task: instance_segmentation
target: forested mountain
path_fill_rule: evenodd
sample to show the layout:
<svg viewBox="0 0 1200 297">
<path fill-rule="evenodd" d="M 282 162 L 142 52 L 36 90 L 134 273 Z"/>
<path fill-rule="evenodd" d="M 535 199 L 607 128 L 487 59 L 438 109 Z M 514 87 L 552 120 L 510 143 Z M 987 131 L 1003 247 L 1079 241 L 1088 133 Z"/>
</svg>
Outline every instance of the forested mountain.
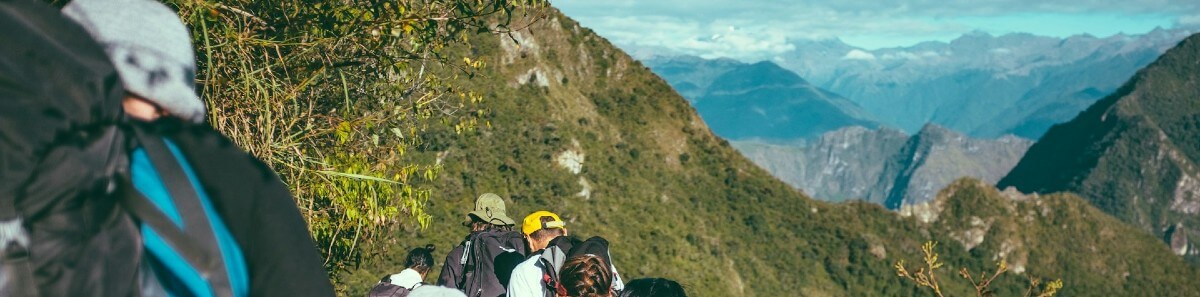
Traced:
<svg viewBox="0 0 1200 297">
<path fill-rule="evenodd" d="M 1045 193 L 1067 191 L 1079 193 L 1097 207 L 1168 242 L 1176 253 L 1194 258 L 1200 253 L 1195 244 L 1200 234 L 1200 175 L 1200 104 L 1200 34 L 1184 40 L 1149 66 L 1139 72 L 1120 89 L 1092 106 L 1069 122 L 1053 127 L 1029 151 L 1016 167 L 999 183 L 1000 187 L 1013 186 L 1022 191 Z"/>
<path fill-rule="evenodd" d="M 895 210 L 904 204 L 917 204 L 926 202 L 934 198 L 938 191 L 955 180 L 964 177 L 972 177 L 993 184 L 1014 166 L 1033 142 L 1010 135 L 993 140 L 975 139 L 930 123 L 912 137 L 896 130 L 886 128 L 871 130 L 860 127 L 849 127 L 826 133 L 816 140 L 791 144 L 771 144 L 758 141 L 734 141 L 733 145 L 750 159 L 782 180 L 818 199 L 833 201 L 860 199 L 884 205 Z"/>
<path fill-rule="evenodd" d="M 383 256 L 346 275 L 346 285 L 362 294 L 383 275 L 401 270 L 401 256 L 411 247 L 436 244 L 441 257 L 468 232 L 461 224 L 476 195 L 493 191 L 506 198 L 509 215 L 517 218 L 544 208 L 561 213 L 573 235 L 602 235 L 612 240 L 613 258 L 625 278 L 664 277 L 679 280 L 692 296 L 915 296 L 923 291 L 898 277 L 892 266 L 898 259 L 917 261 L 922 242 L 937 240 L 946 266 L 939 271 L 946 295 L 965 296 L 975 291 L 953 275 L 960 268 L 988 271 L 1002 258 L 1012 263 L 1014 270 L 993 285 L 998 295 L 1024 294 L 1027 275 L 1064 279 L 1063 295 L 1199 295 L 1198 270 L 1175 256 L 1148 234 L 1136 232 L 1071 195 L 1028 197 L 1000 194 L 990 187 L 968 179 L 951 186 L 934 201 L 903 216 L 874 204 L 858 202 L 835 204 L 813 200 L 758 168 L 712 132 L 693 108 L 662 79 L 599 36 L 553 10 L 548 17 L 510 36 L 476 35 L 463 51 L 477 53 L 487 64 L 475 77 L 462 77 L 461 84 L 484 95 L 478 128 L 468 131 L 433 125 L 417 133 L 426 143 L 402 158 L 434 160 L 442 167 L 427 209 L 433 217 L 426 228 L 411 226 L 395 235 Z"/>
</svg>

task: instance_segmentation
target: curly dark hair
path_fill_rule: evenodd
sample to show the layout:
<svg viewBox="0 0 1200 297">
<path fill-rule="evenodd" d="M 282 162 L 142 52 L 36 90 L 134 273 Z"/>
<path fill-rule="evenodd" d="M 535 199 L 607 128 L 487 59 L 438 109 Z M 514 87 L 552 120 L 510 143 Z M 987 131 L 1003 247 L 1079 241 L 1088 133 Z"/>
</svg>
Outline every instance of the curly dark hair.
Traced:
<svg viewBox="0 0 1200 297">
<path fill-rule="evenodd" d="M 575 297 L 608 297 L 612 296 L 612 273 L 610 268 L 601 257 L 595 255 L 587 254 L 569 259 L 564 265 L 559 274 L 560 281 L 556 292 L 558 296 Z"/>
<path fill-rule="evenodd" d="M 428 273 L 432 268 L 434 264 L 434 258 L 432 254 L 435 250 L 435 246 L 431 244 L 427 244 L 424 248 L 413 248 L 407 255 L 405 263 L 405 267 L 415 270 L 419 273 L 424 274 Z"/>
</svg>

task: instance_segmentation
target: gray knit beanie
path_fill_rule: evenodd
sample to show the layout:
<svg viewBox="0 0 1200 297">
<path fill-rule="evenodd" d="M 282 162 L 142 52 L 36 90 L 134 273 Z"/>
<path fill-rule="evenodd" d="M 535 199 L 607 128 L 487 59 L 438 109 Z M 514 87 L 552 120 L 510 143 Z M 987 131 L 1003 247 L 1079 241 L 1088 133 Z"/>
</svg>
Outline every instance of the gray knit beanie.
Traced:
<svg viewBox="0 0 1200 297">
<path fill-rule="evenodd" d="M 150 0 L 74 0 L 63 8 L 63 13 L 80 24 L 102 45 L 118 72 L 127 91 L 154 102 L 173 116 L 196 123 L 203 122 L 205 117 L 205 105 L 195 93 L 195 58 L 188 30 L 173 10 L 159 2 Z"/>
</svg>

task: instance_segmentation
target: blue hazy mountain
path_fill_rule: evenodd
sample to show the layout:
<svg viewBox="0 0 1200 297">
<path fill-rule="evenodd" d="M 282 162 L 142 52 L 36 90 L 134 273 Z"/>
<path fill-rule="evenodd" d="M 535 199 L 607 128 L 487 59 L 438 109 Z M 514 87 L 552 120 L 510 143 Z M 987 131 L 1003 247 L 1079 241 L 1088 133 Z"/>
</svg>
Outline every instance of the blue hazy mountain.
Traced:
<svg viewBox="0 0 1200 297">
<path fill-rule="evenodd" d="M 849 126 L 861 126 L 874 128 L 881 125 L 851 100 L 813 85 L 796 74 L 770 62 L 748 64 L 729 59 L 706 60 L 695 57 L 684 56 L 675 58 L 651 59 L 645 63 L 657 74 L 663 77 L 675 90 L 688 99 L 716 134 L 728 139 L 749 139 L 788 140 L 815 137 L 826 132 Z"/>
<path fill-rule="evenodd" d="M 1187 30 L 1157 30 L 1141 35 L 1120 35 L 1104 38 L 1082 35 L 1065 38 L 1046 37 L 1020 33 L 995 36 L 980 32 L 967 34 L 950 42 L 927 42 L 908 47 L 865 50 L 847 45 L 837 39 L 794 42 L 795 50 L 782 56 L 780 64 L 804 77 L 817 86 L 845 96 L 884 123 L 912 133 L 930 122 L 976 137 L 992 138 L 1011 133 L 1025 138 L 1038 139 L 1051 125 L 1067 121 L 1102 97 L 1114 91 L 1136 71 L 1145 66 L 1188 34 Z"/>
</svg>

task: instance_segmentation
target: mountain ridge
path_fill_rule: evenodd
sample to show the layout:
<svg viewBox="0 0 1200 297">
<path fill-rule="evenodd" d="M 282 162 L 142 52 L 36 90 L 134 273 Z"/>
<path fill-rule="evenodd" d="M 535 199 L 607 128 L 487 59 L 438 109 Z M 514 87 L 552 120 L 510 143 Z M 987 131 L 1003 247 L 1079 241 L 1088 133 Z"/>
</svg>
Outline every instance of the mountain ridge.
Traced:
<svg viewBox="0 0 1200 297">
<path fill-rule="evenodd" d="M 926 123 L 931 122 L 980 138 L 993 138 L 1008 134 L 1015 134 L 1024 138 L 1037 139 L 1052 125 L 1066 121 L 1117 88 L 1136 71 L 1149 63 L 1194 29 L 1158 29 L 1143 34 L 1127 35 L 1121 34 L 1100 38 L 1081 34 L 1064 38 L 1038 36 L 1026 33 L 1013 33 L 997 36 L 985 33 L 966 34 L 949 42 L 926 42 L 911 46 L 868 50 L 848 45 L 836 39 L 816 41 L 794 40 L 795 50 L 781 55 L 772 61 L 794 72 L 817 87 L 847 98 L 881 123 L 913 133 Z M 661 66 L 669 64 L 676 68 L 691 67 L 693 72 L 721 72 L 724 68 L 697 57 L 686 56 L 660 57 L 643 60 L 688 98 L 693 99 L 703 94 L 695 80 L 684 82 L 672 71 Z"/>
<path fill-rule="evenodd" d="M 1193 35 L 1140 71 L 1116 92 L 1093 105 L 1069 122 L 1054 126 L 1000 183 L 1001 187 L 1012 186 L 1024 192 L 1077 192 L 1101 209 L 1149 233 L 1162 237 L 1178 254 L 1200 263 L 1200 253 L 1196 247 L 1197 230 L 1193 227 L 1200 223 L 1200 170 L 1196 164 L 1200 157 L 1200 138 L 1196 135 L 1200 128 L 1200 76 L 1195 62 L 1200 56 L 1200 35 Z"/>
<path fill-rule="evenodd" d="M 707 60 L 685 57 L 677 59 L 647 61 L 651 68 L 673 81 L 671 86 L 682 95 L 690 95 L 688 99 L 712 129 L 722 137 L 732 139 L 763 138 L 779 140 L 789 140 L 810 138 L 830 130 L 853 125 L 876 127 L 881 124 L 854 102 L 839 95 L 814 86 L 794 73 L 768 61 L 747 64 L 726 60 Z"/>
</svg>

